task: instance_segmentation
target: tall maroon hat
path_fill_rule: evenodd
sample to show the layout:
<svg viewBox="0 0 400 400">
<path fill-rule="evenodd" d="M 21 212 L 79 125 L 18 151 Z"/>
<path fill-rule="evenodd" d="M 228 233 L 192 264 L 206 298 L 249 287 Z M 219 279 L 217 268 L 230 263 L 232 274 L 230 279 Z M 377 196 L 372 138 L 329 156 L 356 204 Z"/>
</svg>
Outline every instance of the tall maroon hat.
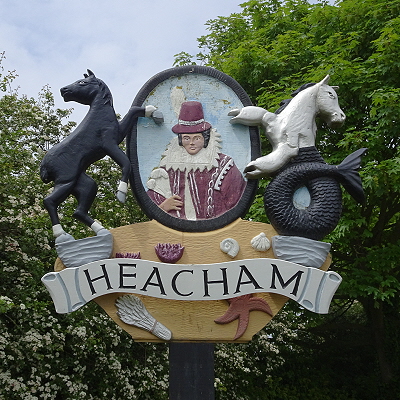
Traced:
<svg viewBox="0 0 400 400">
<path fill-rule="evenodd" d="M 204 120 L 204 115 L 202 105 L 200 102 L 194 101 L 188 101 L 183 103 L 182 103 L 179 116 L 178 124 L 172 127 L 172 131 L 177 134 L 186 133 L 197 133 L 202 132 L 211 128 L 210 124 Z"/>
</svg>

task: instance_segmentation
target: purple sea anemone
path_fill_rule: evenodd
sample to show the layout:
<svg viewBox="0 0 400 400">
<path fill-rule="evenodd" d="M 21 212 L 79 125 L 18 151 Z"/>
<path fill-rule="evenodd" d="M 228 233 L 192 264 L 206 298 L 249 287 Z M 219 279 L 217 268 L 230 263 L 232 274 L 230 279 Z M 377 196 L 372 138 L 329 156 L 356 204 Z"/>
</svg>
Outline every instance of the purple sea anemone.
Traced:
<svg viewBox="0 0 400 400">
<path fill-rule="evenodd" d="M 165 263 L 175 263 L 183 256 L 184 247 L 180 244 L 162 243 L 158 243 L 155 247 L 155 251 L 157 255 L 160 260 L 161 261 Z"/>
</svg>

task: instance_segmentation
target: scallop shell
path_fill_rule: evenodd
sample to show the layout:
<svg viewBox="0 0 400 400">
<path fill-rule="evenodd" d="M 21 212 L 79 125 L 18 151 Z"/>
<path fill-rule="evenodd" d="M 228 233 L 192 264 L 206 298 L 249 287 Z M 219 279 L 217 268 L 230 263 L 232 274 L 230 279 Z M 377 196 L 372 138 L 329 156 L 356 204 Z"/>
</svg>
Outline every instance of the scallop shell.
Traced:
<svg viewBox="0 0 400 400">
<path fill-rule="evenodd" d="M 266 236 L 265 233 L 262 232 L 251 240 L 251 244 L 254 249 L 258 251 L 265 251 L 269 250 L 271 245 L 269 240 Z"/>
<path fill-rule="evenodd" d="M 236 240 L 231 238 L 228 238 L 221 241 L 220 246 L 221 251 L 222 251 L 227 254 L 231 257 L 234 258 L 238 253 L 240 248 L 239 244 Z"/>
</svg>

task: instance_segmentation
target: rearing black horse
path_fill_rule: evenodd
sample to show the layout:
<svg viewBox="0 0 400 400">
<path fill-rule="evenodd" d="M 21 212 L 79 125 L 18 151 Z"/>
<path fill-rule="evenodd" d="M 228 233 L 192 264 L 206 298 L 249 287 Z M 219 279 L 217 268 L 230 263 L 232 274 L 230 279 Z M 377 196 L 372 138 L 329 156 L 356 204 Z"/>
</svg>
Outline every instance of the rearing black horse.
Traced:
<svg viewBox="0 0 400 400">
<path fill-rule="evenodd" d="M 84 78 L 61 89 L 61 94 L 65 101 L 74 101 L 91 107 L 83 120 L 69 136 L 48 151 L 42 161 L 40 169 L 40 177 L 46 183 L 54 181 L 54 191 L 44 199 L 44 205 L 50 216 L 53 227 L 54 236 L 58 237 L 65 233 L 60 224 L 57 208 L 71 194 L 76 197 L 78 204 L 73 216 L 90 227 L 97 233 L 103 227 L 89 216 L 88 212 L 96 196 L 98 187 L 96 183 L 85 171 L 93 163 L 108 155 L 122 168 L 122 175 L 116 196 L 121 203 L 125 202 L 127 190 L 127 184 L 130 173 L 130 160 L 118 146 L 132 127 L 135 118 L 142 116 L 148 116 L 156 109 L 152 106 L 142 107 L 132 107 L 124 118 L 119 123 L 114 110 L 111 92 L 104 82 L 96 77 L 92 71 L 88 70 L 88 74 L 84 74 Z"/>
</svg>

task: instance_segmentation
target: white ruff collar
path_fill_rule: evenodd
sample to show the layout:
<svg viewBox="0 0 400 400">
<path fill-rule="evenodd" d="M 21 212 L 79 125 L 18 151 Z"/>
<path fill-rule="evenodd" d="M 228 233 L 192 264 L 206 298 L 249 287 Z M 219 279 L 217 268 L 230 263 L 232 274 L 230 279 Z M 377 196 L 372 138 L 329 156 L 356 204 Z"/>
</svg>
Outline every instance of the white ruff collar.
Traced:
<svg viewBox="0 0 400 400">
<path fill-rule="evenodd" d="M 221 138 L 214 128 L 212 128 L 210 134 L 210 138 L 208 146 L 202 149 L 195 155 L 191 155 L 186 151 L 184 147 L 179 145 L 178 137 L 175 137 L 171 140 L 162 156 L 159 167 L 164 167 L 167 171 L 171 168 L 175 171 L 179 169 L 182 172 L 186 170 L 188 172 L 197 170 L 202 171 L 205 169 L 210 170 L 214 167 L 218 166 L 219 154 L 221 147 Z"/>
</svg>

